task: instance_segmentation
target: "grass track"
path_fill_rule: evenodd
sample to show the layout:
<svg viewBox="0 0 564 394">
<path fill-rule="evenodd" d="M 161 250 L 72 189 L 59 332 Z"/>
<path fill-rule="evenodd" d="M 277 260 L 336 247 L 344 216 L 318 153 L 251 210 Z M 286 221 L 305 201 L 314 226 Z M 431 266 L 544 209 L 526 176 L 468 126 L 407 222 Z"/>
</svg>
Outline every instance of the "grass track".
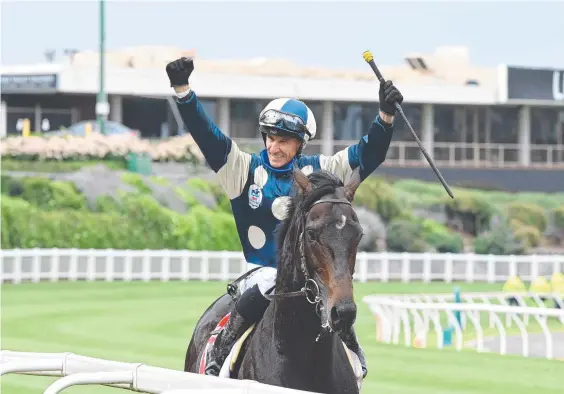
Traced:
<svg viewBox="0 0 564 394">
<path fill-rule="evenodd" d="M 167 368 L 182 369 L 185 351 L 193 328 L 201 313 L 226 286 L 220 282 L 132 282 L 128 283 L 82 282 L 2 285 L 2 316 L 1 349 L 43 352 L 62 352 L 69 351 L 82 355 L 131 362 L 140 362 Z M 457 284 L 464 291 L 501 291 L 501 285 L 476 284 L 368 283 L 355 285 L 355 294 L 359 303 L 359 313 L 356 326 L 359 337 L 368 359 L 369 374 L 362 393 L 411 394 L 491 394 L 495 393 L 528 394 L 551 394 L 564 393 L 564 363 L 539 359 L 525 359 L 515 356 L 501 356 L 493 354 L 478 354 L 471 351 L 457 352 L 452 350 L 420 349 L 381 344 L 375 342 L 375 321 L 365 304 L 360 301 L 363 296 L 374 293 L 429 293 L 448 292 Z M 2 394 L 41 393 L 56 378 L 9 375 L 2 379 Z M 118 393 L 122 390 L 100 386 L 86 386 L 67 389 L 66 394 Z"/>
</svg>

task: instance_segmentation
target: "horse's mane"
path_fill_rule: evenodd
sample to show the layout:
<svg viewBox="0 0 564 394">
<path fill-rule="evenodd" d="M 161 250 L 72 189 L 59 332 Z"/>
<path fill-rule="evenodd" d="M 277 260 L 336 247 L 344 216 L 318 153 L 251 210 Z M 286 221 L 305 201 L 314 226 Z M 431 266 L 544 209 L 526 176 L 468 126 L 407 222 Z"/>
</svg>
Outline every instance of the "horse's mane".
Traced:
<svg viewBox="0 0 564 394">
<path fill-rule="evenodd" d="M 277 230 L 277 252 L 278 278 L 284 278 L 290 275 L 295 266 L 293 262 L 296 255 L 299 254 L 299 237 L 303 230 L 306 214 L 314 203 L 325 195 L 335 193 L 336 189 L 344 186 L 343 182 L 334 174 L 323 170 L 311 173 L 308 177 L 313 189 L 308 195 L 298 191 L 299 186 L 294 183 L 295 192 L 291 201 L 287 208 L 287 216 L 280 224 Z"/>
</svg>

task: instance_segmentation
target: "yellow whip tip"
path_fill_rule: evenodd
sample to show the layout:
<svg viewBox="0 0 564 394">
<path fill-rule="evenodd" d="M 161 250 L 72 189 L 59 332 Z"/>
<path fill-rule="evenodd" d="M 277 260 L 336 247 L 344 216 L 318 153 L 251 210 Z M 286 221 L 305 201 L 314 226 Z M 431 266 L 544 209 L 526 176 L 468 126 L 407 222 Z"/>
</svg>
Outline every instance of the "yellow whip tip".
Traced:
<svg viewBox="0 0 564 394">
<path fill-rule="evenodd" d="M 371 52 L 367 50 L 368 51 L 363 52 L 363 57 L 367 63 L 373 60 L 373 56 Z"/>
</svg>

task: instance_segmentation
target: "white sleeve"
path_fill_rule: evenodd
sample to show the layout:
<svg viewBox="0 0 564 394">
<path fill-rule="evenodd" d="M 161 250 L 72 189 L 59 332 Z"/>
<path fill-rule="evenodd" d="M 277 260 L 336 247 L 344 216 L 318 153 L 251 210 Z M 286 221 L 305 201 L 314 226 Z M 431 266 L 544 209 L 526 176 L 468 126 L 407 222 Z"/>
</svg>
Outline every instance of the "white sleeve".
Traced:
<svg viewBox="0 0 564 394">
<path fill-rule="evenodd" d="M 232 141 L 231 149 L 227 157 L 226 163 L 221 167 L 217 173 L 219 177 L 220 183 L 228 195 L 229 199 L 233 199 L 239 196 L 245 187 L 248 178 L 251 160 L 251 155 L 240 150 L 236 143 Z"/>
<path fill-rule="evenodd" d="M 319 157 L 320 165 L 320 169 L 328 171 L 338 176 L 345 185 L 353 174 L 353 170 L 350 165 L 349 158 L 348 147 L 344 149 L 331 156 L 326 156 L 322 154 Z"/>
</svg>

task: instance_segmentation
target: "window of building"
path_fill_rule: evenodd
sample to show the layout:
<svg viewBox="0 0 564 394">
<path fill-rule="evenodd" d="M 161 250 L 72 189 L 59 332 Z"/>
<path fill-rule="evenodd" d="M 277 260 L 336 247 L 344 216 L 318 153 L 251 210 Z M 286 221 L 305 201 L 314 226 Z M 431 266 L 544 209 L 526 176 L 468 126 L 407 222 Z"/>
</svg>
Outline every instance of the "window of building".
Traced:
<svg viewBox="0 0 564 394">
<path fill-rule="evenodd" d="M 336 102 L 333 106 L 333 131 L 335 140 L 358 140 L 368 132 L 370 125 L 377 115 L 379 108 L 377 104 L 362 103 L 343 103 Z"/>
<path fill-rule="evenodd" d="M 267 105 L 268 100 L 230 99 L 230 135 L 234 138 L 259 138 L 260 134 L 258 128 L 258 117 L 263 108 Z"/>
</svg>

